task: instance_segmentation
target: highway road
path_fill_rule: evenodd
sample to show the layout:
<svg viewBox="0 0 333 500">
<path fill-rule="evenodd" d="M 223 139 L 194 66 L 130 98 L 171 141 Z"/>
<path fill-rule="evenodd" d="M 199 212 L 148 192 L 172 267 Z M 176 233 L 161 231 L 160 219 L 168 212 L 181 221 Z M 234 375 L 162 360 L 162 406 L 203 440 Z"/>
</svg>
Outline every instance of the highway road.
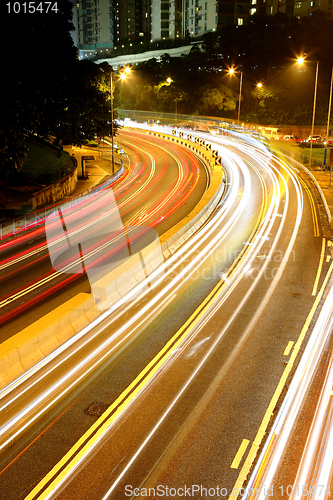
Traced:
<svg viewBox="0 0 333 500">
<path fill-rule="evenodd" d="M 112 190 L 123 225 L 130 228 L 134 226 L 147 226 L 155 229 L 160 236 L 189 213 L 202 196 L 207 187 L 207 173 L 201 161 L 193 154 L 180 147 L 163 143 L 159 140 L 138 133 L 129 135 L 126 131 L 117 138 L 119 146 L 124 148 L 130 158 L 130 168 L 126 170 L 124 176 L 114 184 Z M 3 241 L 0 245 L 0 280 L 1 286 L 0 309 L 0 342 L 5 340 L 67 300 L 80 292 L 90 292 L 90 284 L 85 276 L 70 269 L 67 274 L 56 273 L 51 264 L 49 256 L 49 250 L 45 237 L 45 225 L 7 243 Z M 90 219 L 94 221 L 90 235 L 93 247 L 94 237 L 94 227 L 99 227 L 101 201 L 104 195 L 111 191 L 106 182 L 106 188 L 98 193 L 93 199 L 89 197 L 83 200 L 72 217 L 79 230 L 76 241 L 80 241 L 80 233 L 84 232 L 85 225 Z"/>
<path fill-rule="evenodd" d="M 175 256 L 166 261 L 163 275 L 156 289 L 128 310 L 87 332 L 91 339 L 83 345 L 72 346 L 72 354 L 47 373 L 43 372 L 44 379 L 53 378 L 58 390 L 50 396 L 48 411 L 43 413 L 43 421 L 34 422 L 14 441 L 8 440 L 3 449 L 0 485 L 8 500 L 13 498 L 106 499 L 175 497 L 208 498 L 236 498 L 253 466 L 309 336 L 315 313 L 314 306 L 322 300 L 325 286 L 332 270 L 330 250 L 321 230 L 317 207 L 313 195 L 296 170 L 257 144 L 222 137 L 217 144 L 227 174 L 228 189 L 211 218 L 181 249 Z M 37 378 L 28 381 L 25 389 L 18 388 L 16 407 L 26 398 L 24 406 L 33 402 L 33 393 L 39 382 Z M 88 342 L 95 347 L 100 360 L 96 368 L 89 356 Z M 81 364 L 75 373 L 69 368 Z M 74 385 L 74 377 L 82 383 Z"/>
<path fill-rule="evenodd" d="M 332 276 L 322 298 L 322 305 L 313 325 L 311 336 L 301 357 L 289 388 L 273 424 L 268 437 L 249 480 L 247 495 L 243 498 L 252 499 L 263 499 L 269 496 L 290 498 L 325 499 L 332 498 L 332 467 L 333 459 L 332 436 L 332 389 L 333 385 L 332 350 L 333 300 Z"/>
</svg>

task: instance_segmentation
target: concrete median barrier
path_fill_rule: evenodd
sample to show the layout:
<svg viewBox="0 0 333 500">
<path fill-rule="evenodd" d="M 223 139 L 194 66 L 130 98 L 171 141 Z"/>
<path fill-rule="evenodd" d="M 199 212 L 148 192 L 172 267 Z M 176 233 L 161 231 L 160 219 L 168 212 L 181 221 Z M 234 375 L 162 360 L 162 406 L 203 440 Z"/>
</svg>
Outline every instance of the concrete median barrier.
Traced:
<svg viewBox="0 0 333 500">
<path fill-rule="evenodd" d="M 38 320 L 17 334 L 0 344 L 0 387 L 4 387 L 11 383 L 18 377 L 35 365 L 56 348 L 67 340 L 98 316 L 98 311 L 95 304 L 94 298 L 91 294 L 80 293 Z"/>
</svg>

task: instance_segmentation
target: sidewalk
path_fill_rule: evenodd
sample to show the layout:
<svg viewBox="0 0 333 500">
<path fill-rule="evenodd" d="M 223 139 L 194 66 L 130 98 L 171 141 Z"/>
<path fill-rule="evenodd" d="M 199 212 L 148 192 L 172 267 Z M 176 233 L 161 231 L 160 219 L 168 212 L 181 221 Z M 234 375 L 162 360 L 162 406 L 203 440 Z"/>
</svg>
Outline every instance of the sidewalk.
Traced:
<svg viewBox="0 0 333 500">
<path fill-rule="evenodd" d="M 333 176 L 332 174 L 331 186 L 330 183 L 330 172 L 326 171 L 323 171 L 311 170 L 312 175 L 313 175 L 320 186 L 326 199 L 328 206 L 329 207 L 332 219 L 333 221 Z"/>
<path fill-rule="evenodd" d="M 331 215 L 331 224 L 329 228 L 327 217 L 323 211 L 322 202 L 318 199 L 320 207 L 319 211 L 323 226 L 324 232 L 327 238 L 332 238 L 333 220 L 333 174 L 331 185 L 330 182 L 330 172 L 328 171 L 321 170 L 318 161 L 314 157 L 312 163 L 313 167 L 309 170 L 311 174 L 317 182 L 324 196 Z M 279 141 L 273 145 L 275 150 L 301 163 L 308 170 L 308 165 L 305 161 L 309 161 L 307 156 L 302 152 L 299 151 L 298 146 L 297 146 Z"/>
<path fill-rule="evenodd" d="M 106 159 L 100 158 L 93 160 L 86 160 L 86 173 L 89 173 L 89 177 L 85 179 L 80 178 L 81 172 L 81 156 L 95 156 L 93 151 L 89 149 L 78 148 L 70 146 L 63 148 L 72 156 L 76 157 L 78 168 L 78 180 L 74 190 L 69 196 L 62 198 L 65 200 L 79 195 L 97 185 L 107 178 L 111 175 L 107 170 L 110 170 L 111 166 L 111 161 Z M 120 165 L 115 165 L 117 171 Z"/>
</svg>

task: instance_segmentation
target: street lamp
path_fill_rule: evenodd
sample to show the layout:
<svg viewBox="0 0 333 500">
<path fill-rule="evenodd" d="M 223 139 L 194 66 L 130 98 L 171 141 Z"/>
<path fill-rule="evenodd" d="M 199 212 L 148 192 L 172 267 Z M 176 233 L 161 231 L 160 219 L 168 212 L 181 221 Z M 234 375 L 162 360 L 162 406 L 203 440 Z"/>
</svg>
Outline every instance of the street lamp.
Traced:
<svg viewBox="0 0 333 500">
<path fill-rule="evenodd" d="M 317 60 L 316 65 L 315 85 L 314 94 L 313 111 L 312 118 L 312 123 L 310 140 L 310 144 L 309 165 L 309 169 L 311 168 L 312 154 L 313 139 L 314 131 L 315 116 L 316 106 L 317 94 L 318 80 L 319 60 L 318 62 Z M 304 58 L 300 56 L 297 60 L 298 64 L 300 64 L 300 65 L 304 63 Z"/>
<path fill-rule="evenodd" d="M 242 86 L 243 74 L 241 70 L 240 75 L 240 83 L 239 90 L 238 109 L 238 126 L 240 122 L 240 112 L 241 104 L 242 90 Z M 232 66 L 228 71 L 228 74 L 232 76 L 233 75 L 235 74 L 235 70 Z"/>
<path fill-rule="evenodd" d="M 170 85 L 173 81 L 169 76 L 166 80 L 161 82 L 158 86 L 154 87 L 154 89 L 157 93 L 163 86 L 170 86 Z"/>
<path fill-rule="evenodd" d="M 113 121 L 114 123 L 113 117 L 114 113 L 113 112 L 113 70 L 111 67 L 110 78 L 110 102 L 111 110 L 110 108 L 111 114 L 111 144 L 112 152 L 111 150 L 112 162 L 112 175 L 114 172 L 114 130 Z M 126 67 L 120 74 L 119 76 L 121 80 L 126 80 L 127 76 L 131 71 L 130 67 Z"/>
<path fill-rule="evenodd" d="M 327 125 L 326 136 L 326 140 L 324 158 L 324 166 L 326 165 L 327 151 L 327 145 L 329 133 L 330 118 L 331 112 L 332 96 L 333 76 L 333 65 L 332 67 L 331 79 L 330 86 L 330 92 L 329 101 L 328 114 Z M 331 187 L 332 169 L 332 163 L 330 166 L 330 176 L 329 187 Z"/>
<path fill-rule="evenodd" d="M 256 86 L 255 97 L 255 129 L 257 132 L 257 105 L 258 89 L 260 89 L 262 87 L 262 83 L 260 82 L 258 82 Z"/>
</svg>

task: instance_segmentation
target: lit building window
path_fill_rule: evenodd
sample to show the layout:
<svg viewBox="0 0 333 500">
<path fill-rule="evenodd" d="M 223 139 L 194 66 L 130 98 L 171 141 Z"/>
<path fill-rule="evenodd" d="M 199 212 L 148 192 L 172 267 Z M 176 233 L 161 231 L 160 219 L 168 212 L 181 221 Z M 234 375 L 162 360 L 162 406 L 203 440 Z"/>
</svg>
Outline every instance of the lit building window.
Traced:
<svg viewBox="0 0 333 500">
<path fill-rule="evenodd" d="M 237 21 L 237 23 L 239 26 L 244 24 L 244 19 L 242 18 L 238 18 Z"/>
</svg>

